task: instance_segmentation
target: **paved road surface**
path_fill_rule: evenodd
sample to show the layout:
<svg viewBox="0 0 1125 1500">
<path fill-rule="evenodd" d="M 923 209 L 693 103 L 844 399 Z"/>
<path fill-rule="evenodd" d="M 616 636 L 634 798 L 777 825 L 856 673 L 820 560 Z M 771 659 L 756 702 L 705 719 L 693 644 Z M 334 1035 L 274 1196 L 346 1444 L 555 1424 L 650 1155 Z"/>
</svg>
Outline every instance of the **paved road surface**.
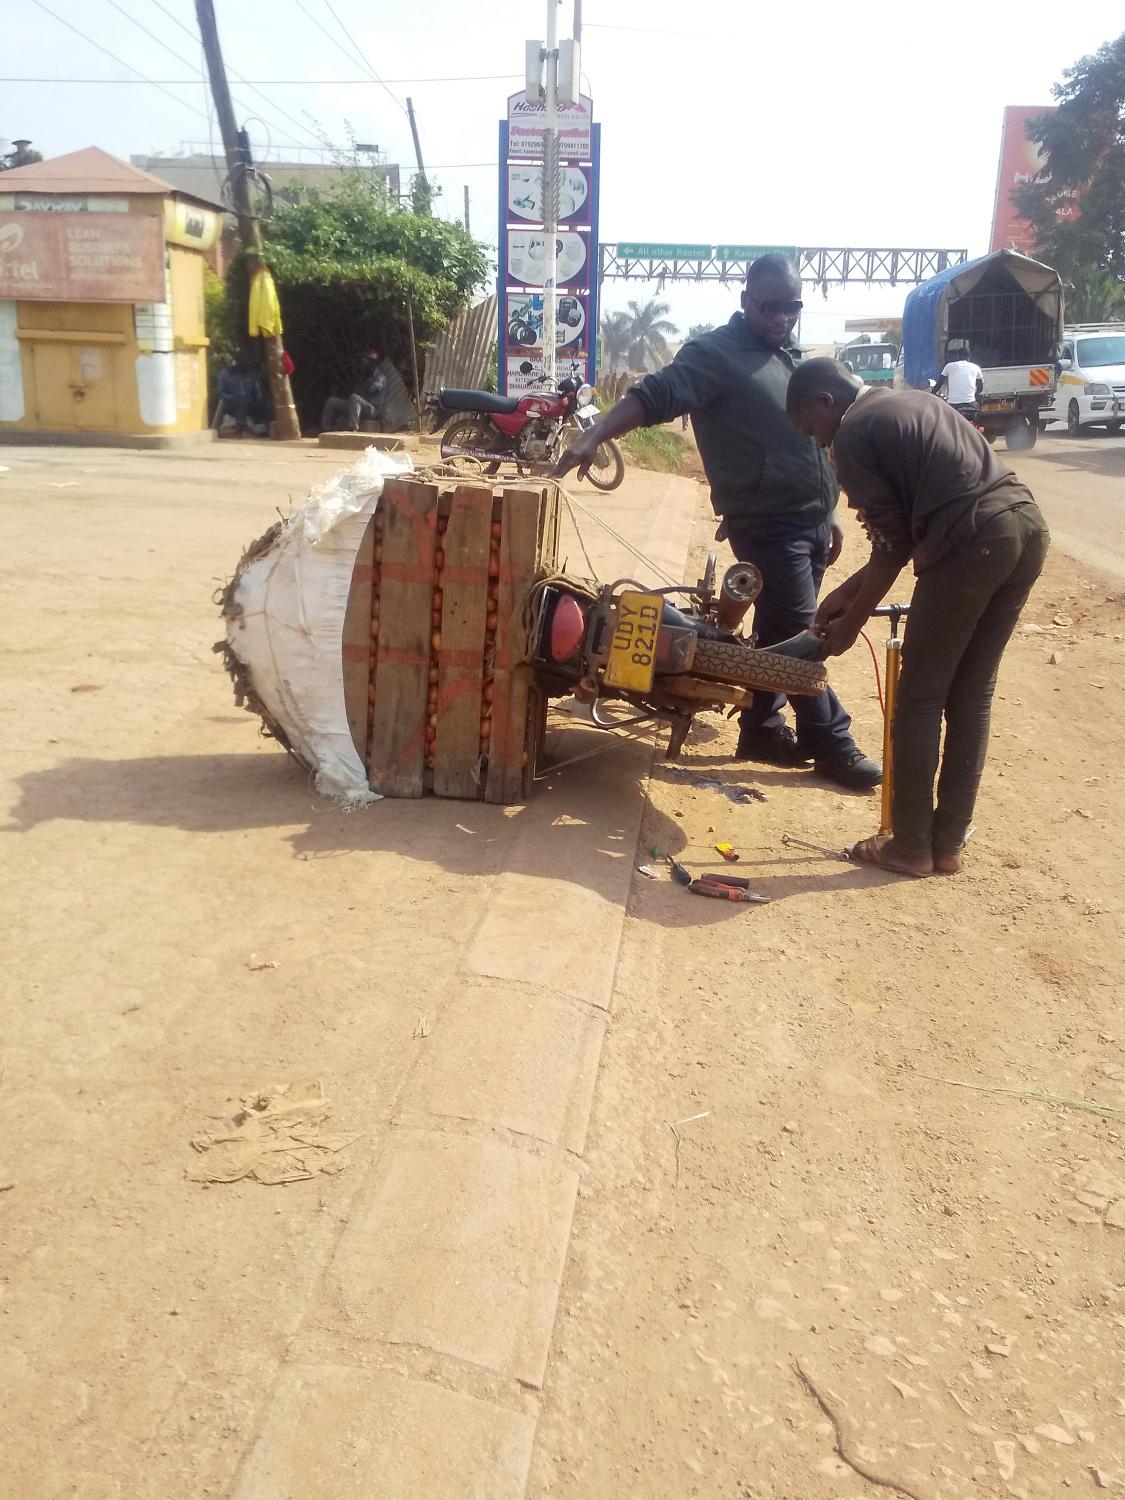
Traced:
<svg viewBox="0 0 1125 1500">
<path fill-rule="evenodd" d="M 1125 582 L 1125 435 L 1111 436 L 1098 428 L 1078 439 L 1068 438 L 1061 427 L 1052 427 L 1029 454 L 1005 454 L 1001 444 L 998 451 L 1032 488 L 1048 520 L 1056 545 L 1080 562 Z"/>
</svg>

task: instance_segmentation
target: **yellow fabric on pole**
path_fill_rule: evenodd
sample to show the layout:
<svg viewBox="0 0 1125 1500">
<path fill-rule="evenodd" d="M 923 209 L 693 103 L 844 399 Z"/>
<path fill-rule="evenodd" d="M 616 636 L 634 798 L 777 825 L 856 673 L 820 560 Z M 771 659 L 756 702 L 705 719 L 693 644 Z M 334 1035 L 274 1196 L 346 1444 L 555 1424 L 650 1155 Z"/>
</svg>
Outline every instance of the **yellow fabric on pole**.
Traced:
<svg viewBox="0 0 1125 1500">
<path fill-rule="evenodd" d="M 271 272 L 263 267 L 255 273 L 251 283 L 249 298 L 249 332 L 251 336 L 261 335 L 272 336 L 283 332 L 280 306 L 277 291 Z"/>
</svg>

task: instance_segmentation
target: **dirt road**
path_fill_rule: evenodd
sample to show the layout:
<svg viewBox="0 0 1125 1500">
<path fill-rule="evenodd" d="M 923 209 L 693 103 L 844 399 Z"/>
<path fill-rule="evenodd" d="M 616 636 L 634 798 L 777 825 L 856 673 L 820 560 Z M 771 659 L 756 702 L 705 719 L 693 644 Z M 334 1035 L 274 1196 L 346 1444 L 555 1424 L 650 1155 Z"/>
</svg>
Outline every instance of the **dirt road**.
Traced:
<svg viewBox="0 0 1125 1500">
<path fill-rule="evenodd" d="M 1089 429 L 1078 439 L 1068 438 L 1061 427 L 1053 424 L 1028 455 L 1001 454 L 1035 491 L 1048 515 L 1057 547 L 1081 563 L 1120 582 L 1125 582 L 1125 436 L 1108 434 L 1104 429 Z"/>
<path fill-rule="evenodd" d="M 694 901 L 672 884 L 635 882 L 529 1495 L 535 1500 L 808 1499 L 893 1494 L 936 1500 L 1058 1496 L 1125 1489 L 1125 1025 L 1122 1020 L 1123 638 L 1122 589 L 1056 551 L 1005 663 L 976 833 L 961 877 L 907 883 L 783 847 L 786 831 L 835 846 L 875 830 L 876 803 L 819 785 L 811 775 L 732 766 L 733 730 L 690 744 L 685 764 L 696 776 L 759 786 L 770 800 L 743 806 L 664 768 L 650 782 L 651 817 L 681 830 L 673 850 L 693 868 L 722 867 L 712 844 L 729 839 L 743 852 L 739 868 L 772 903 L 751 909 Z M 1048 441 L 1021 462 L 1057 531 L 1100 554 L 1123 503 L 1117 468 L 1125 443 Z M 868 748 L 881 738 L 870 661 L 862 646 L 832 670 Z"/>
</svg>

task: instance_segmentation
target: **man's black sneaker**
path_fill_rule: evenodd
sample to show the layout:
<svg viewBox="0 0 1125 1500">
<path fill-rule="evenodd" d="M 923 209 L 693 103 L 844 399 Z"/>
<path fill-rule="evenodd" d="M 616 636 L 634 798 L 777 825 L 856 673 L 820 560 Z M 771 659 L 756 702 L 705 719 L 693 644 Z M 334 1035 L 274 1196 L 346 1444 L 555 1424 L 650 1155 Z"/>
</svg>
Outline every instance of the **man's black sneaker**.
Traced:
<svg viewBox="0 0 1125 1500">
<path fill-rule="evenodd" d="M 856 746 L 849 750 L 829 758 L 815 760 L 815 771 L 820 776 L 850 790 L 866 790 L 874 788 L 881 783 L 883 775 L 881 766 L 869 758 Z"/>
<path fill-rule="evenodd" d="M 746 730 L 740 732 L 735 758 L 741 760 L 751 760 L 789 769 L 801 768 L 807 765 L 810 759 L 798 746 L 795 732 L 788 726 L 782 725 L 774 728 Z"/>
</svg>

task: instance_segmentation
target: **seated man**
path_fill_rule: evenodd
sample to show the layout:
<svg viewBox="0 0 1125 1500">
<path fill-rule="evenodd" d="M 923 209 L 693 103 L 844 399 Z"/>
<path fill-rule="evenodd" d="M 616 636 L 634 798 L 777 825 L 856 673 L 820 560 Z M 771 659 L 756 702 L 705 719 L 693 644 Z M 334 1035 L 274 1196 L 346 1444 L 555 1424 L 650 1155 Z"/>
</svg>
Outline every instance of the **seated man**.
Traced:
<svg viewBox="0 0 1125 1500">
<path fill-rule="evenodd" d="M 225 414 L 234 419 L 236 436 L 243 436 L 249 426 L 267 427 L 273 416 L 272 405 L 264 394 L 250 354 L 246 349 L 240 349 L 232 362 L 221 370 L 218 379 L 218 393 Z"/>
<path fill-rule="evenodd" d="M 928 393 L 862 387 L 835 359 L 815 359 L 797 368 L 787 386 L 787 412 L 796 428 L 831 450 L 840 483 L 866 529 L 873 550 L 867 564 L 820 602 L 816 627 L 826 636 L 828 656 L 846 652 L 907 561 L 913 561 L 917 579 L 904 639 L 893 729 L 893 835 L 868 838 L 855 845 L 852 857 L 904 875 L 959 871 L 987 753 L 991 707 L 1001 657 L 1045 560 L 1049 539 L 1046 524 L 1029 490 L 998 460 L 977 428 Z M 935 811 L 934 797 L 943 715 L 946 728 Z"/>
<path fill-rule="evenodd" d="M 378 428 L 382 428 L 386 404 L 388 382 L 382 355 L 377 351 L 371 351 L 361 359 L 352 394 L 346 398 L 334 396 L 328 398 L 322 413 L 321 431 L 345 430 L 358 432 L 362 421 L 370 421 Z"/>
</svg>

